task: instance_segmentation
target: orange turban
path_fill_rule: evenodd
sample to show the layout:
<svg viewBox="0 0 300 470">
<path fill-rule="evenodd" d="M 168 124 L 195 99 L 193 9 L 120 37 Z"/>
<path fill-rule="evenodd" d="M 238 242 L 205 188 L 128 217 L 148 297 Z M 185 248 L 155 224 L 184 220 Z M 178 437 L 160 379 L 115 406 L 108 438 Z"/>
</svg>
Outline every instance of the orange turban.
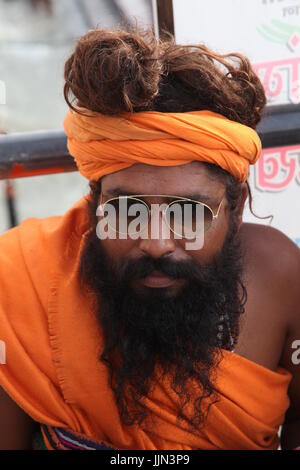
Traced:
<svg viewBox="0 0 300 470">
<path fill-rule="evenodd" d="M 250 127 L 231 120 L 218 113 L 206 110 L 181 113 L 164 113 L 153 111 L 130 113 L 122 113 L 117 116 L 109 116 L 79 108 L 80 114 L 69 109 L 64 121 L 64 126 L 68 139 L 68 148 L 70 153 L 75 159 L 79 170 L 85 178 L 96 180 L 103 176 L 129 167 L 136 163 L 141 163 L 159 166 L 172 166 L 185 164 L 194 161 L 204 161 L 218 165 L 241 181 L 247 180 L 249 164 L 254 164 L 259 157 L 261 150 L 261 141 L 256 131 Z"/>
</svg>

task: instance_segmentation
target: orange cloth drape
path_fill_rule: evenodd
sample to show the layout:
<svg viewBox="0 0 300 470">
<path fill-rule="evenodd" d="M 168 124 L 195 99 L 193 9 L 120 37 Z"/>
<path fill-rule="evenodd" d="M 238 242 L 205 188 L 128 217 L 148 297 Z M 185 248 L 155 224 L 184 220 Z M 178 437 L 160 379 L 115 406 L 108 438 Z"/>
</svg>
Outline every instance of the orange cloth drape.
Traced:
<svg viewBox="0 0 300 470">
<path fill-rule="evenodd" d="M 64 121 L 64 126 L 68 139 L 68 148 L 70 153 L 75 159 L 78 169 L 86 178 L 96 180 L 102 176 L 127 168 L 136 163 L 141 163 L 160 166 L 172 166 L 185 164 L 194 161 L 203 161 L 212 163 L 220 166 L 241 181 L 247 180 L 249 164 L 254 164 L 259 157 L 261 150 L 261 142 L 255 130 L 247 126 L 231 120 L 220 114 L 205 110 L 182 113 L 163 113 L 151 111 L 134 113 L 123 113 L 118 116 L 109 116 L 89 111 L 83 108 L 79 108 L 80 114 L 69 109 Z"/>
<path fill-rule="evenodd" d="M 211 407 L 202 438 L 176 423 L 175 398 L 166 381 L 157 382 L 147 401 L 147 406 L 157 418 L 157 426 L 153 429 L 135 426 L 129 427 L 121 423 L 112 392 L 109 386 L 107 369 L 98 359 L 101 346 L 101 329 L 91 307 L 94 299 L 80 289 L 77 271 L 81 252 L 88 229 L 86 198 L 82 198 L 63 216 L 27 220 L 0 236 L 0 338 L 6 344 L 6 364 L 0 364 L 0 386 L 36 421 L 53 426 L 61 426 L 99 441 L 103 440 L 120 449 L 276 449 L 279 443 L 277 432 L 289 405 L 287 391 L 292 375 L 283 368 L 272 371 L 234 353 L 224 351 L 224 358 L 219 366 L 217 384 L 220 401 Z"/>
</svg>

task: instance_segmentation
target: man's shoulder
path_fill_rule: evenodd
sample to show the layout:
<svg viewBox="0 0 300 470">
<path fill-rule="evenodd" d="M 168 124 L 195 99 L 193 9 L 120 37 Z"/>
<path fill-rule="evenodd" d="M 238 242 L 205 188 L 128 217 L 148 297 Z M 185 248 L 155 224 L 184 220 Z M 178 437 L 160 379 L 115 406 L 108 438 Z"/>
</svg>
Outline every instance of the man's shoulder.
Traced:
<svg viewBox="0 0 300 470">
<path fill-rule="evenodd" d="M 268 260 L 271 264 L 276 263 L 280 260 L 284 265 L 292 263 L 293 264 L 299 262 L 300 258 L 300 250 L 294 242 L 282 232 L 276 228 L 260 224 L 248 223 L 243 223 L 240 230 L 242 240 L 247 250 L 251 251 L 251 254 L 259 256 L 264 261 Z"/>
<path fill-rule="evenodd" d="M 87 199 L 84 197 L 79 200 L 67 211 L 62 215 L 55 215 L 43 218 L 31 217 L 25 219 L 17 226 L 8 230 L 0 235 L 0 253 L 4 256 L 13 256 L 17 254 L 19 249 L 27 251 L 31 250 L 32 254 L 42 248 L 48 251 L 51 246 L 60 242 L 64 245 L 72 236 L 77 236 L 79 239 L 86 229 L 87 225 Z"/>
<path fill-rule="evenodd" d="M 256 284 L 261 284 L 265 293 L 270 292 L 274 298 L 277 297 L 285 303 L 290 303 L 292 310 L 299 300 L 300 291 L 299 287 L 300 271 L 300 251 L 297 245 L 281 231 L 272 227 L 260 224 L 244 223 L 241 228 L 241 237 L 245 252 L 249 275 L 256 278 Z"/>
<path fill-rule="evenodd" d="M 74 260 L 72 253 L 76 253 L 83 234 L 86 229 L 86 201 L 82 198 L 64 214 L 60 216 L 52 216 L 44 218 L 27 218 L 17 226 L 0 235 L 0 284 L 7 292 L 17 284 L 26 281 L 27 288 L 37 290 L 39 295 L 43 294 L 45 300 L 51 276 L 56 272 L 64 269 L 67 263 L 71 264 Z"/>
<path fill-rule="evenodd" d="M 53 251 L 50 233 L 54 234 L 57 230 L 61 221 L 61 217 L 57 216 L 53 216 L 45 218 L 28 218 L 24 220 L 17 226 L 8 230 L 0 235 L 0 282 L 17 282 L 24 272 L 31 274 L 31 268 L 33 267 L 38 271 L 40 265 L 46 266 L 51 258 L 46 255 L 51 253 L 53 257 Z"/>
</svg>

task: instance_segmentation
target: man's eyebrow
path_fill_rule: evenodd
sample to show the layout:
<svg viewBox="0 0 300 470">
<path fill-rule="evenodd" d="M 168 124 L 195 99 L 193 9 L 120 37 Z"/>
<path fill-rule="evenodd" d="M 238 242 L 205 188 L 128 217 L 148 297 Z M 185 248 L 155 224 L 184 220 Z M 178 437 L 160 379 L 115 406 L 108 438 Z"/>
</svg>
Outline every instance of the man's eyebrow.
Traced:
<svg viewBox="0 0 300 470">
<path fill-rule="evenodd" d="M 193 193 L 195 194 L 178 194 L 176 195 L 172 194 L 172 196 L 184 197 L 184 198 L 205 202 L 212 202 L 216 200 L 216 199 L 212 194 L 211 196 L 203 194 L 197 193 Z M 131 196 L 139 194 L 136 192 L 130 191 L 125 188 L 115 187 L 116 188 L 109 189 L 103 192 L 108 196 L 110 197 L 125 196 Z M 168 194 L 165 195 L 168 196 Z"/>
</svg>

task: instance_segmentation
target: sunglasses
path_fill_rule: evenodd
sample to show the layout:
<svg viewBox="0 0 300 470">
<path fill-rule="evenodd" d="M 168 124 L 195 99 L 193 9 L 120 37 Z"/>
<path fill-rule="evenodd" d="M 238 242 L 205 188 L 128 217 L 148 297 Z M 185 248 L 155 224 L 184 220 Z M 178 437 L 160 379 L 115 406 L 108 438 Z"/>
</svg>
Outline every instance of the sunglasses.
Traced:
<svg viewBox="0 0 300 470">
<path fill-rule="evenodd" d="M 124 195 L 111 198 L 102 203 L 102 193 L 101 193 L 99 209 L 102 216 L 105 212 L 109 213 L 109 209 L 113 209 L 114 217 L 109 217 L 107 222 L 109 227 L 115 232 L 130 237 L 135 237 L 148 227 L 150 217 L 153 216 L 153 207 L 158 206 L 145 201 L 145 198 L 161 198 L 166 202 L 159 206 L 166 224 L 173 234 L 180 238 L 192 239 L 201 233 L 206 232 L 210 229 L 213 222 L 219 215 L 224 196 L 219 204 L 216 213 L 205 203 L 195 200 L 179 196 L 169 195 L 160 195 L 140 194 L 128 196 Z M 139 230 L 135 230 L 139 225 Z M 138 220 L 138 224 L 134 222 Z"/>
</svg>

